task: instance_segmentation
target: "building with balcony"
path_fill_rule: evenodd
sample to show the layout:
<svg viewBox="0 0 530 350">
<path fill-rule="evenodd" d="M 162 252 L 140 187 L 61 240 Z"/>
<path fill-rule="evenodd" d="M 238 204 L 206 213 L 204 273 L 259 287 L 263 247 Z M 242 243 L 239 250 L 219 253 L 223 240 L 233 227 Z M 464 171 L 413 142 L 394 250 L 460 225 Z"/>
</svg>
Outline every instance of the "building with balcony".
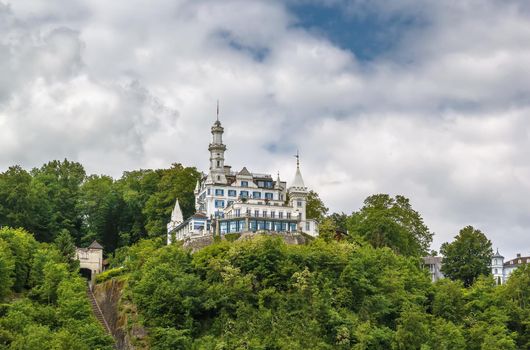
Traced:
<svg viewBox="0 0 530 350">
<path fill-rule="evenodd" d="M 294 179 L 289 185 L 280 179 L 279 172 L 275 179 L 269 174 L 255 173 L 251 172 L 245 167 L 238 171 L 232 171 L 231 166 L 225 165 L 225 156 L 226 146 L 223 142 L 224 129 L 217 118 L 211 129 L 212 141 L 208 147 L 210 154 L 210 170 L 198 181 L 194 192 L 196 213 L 189 218 L 184 219 L 177 199 L 169 222 L 167 226 L 167 240 L 168 244 L 176 240 L 183 240 L 215 235 L 220 236 L 231 233 L 260 232 L 294 233 L 302 232 L 311 236 L 318 236 L 318 227 L 316 221 L 306 218 L 306 209 L 308 190 L 305 185 L 301 174 L 299 156 L 296 156 L 296 167 Z"/>
</svg>

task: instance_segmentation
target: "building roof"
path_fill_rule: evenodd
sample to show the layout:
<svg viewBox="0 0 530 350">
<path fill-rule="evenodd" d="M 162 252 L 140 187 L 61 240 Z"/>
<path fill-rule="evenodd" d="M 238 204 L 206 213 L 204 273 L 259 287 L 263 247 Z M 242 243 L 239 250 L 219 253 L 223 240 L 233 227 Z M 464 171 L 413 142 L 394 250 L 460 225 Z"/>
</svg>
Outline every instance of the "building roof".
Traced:
<svg viewBox="0 0 530 350">
<path fill-rule="evenodd" d="M 177 197 L 174 208 L 171 214 L 171 221 L 177 223 L 183 222 L 184 221 L 183 216 L 178 199 Z"/>
<path fill-rule="evenodd" d="M 501 259 L 505 258 L 501 255 L 500 254 L 498 248 L 497 249 L 497 250 L 494 256 L 492 257 L 495 258 L 503 258 Z"/>
<path fill-rule="evenodd" d="M 526 257 L 519 256 L 515 258 L 505 262 L 504 265 L 505 267 L 514 266 L 520 266 L 526 264 L 528 264 L 530 261 L 530 256 L 524 256 Z M 520 263 L 519 264 L 519 259 L 522 262 Z"/>
<path fill-rule="evenodd" d="M 91 249 L 103 249 L 103 248 L 95 239 L 90 245 L 88 248 Z"/>
<path fill-rule="evenodd" d="M 237 174 L 239 175 L 252 176 L 252 175 L 248 170 L 246 167 L 242 167 L 244 168 Z"/>
</svg>

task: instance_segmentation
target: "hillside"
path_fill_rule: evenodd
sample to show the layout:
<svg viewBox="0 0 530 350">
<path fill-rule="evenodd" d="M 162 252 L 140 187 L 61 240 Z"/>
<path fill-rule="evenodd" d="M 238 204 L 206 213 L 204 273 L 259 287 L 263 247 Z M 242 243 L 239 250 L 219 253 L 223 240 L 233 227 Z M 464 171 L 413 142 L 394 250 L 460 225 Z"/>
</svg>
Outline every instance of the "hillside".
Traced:
<svg viewBox="0 0 530 350">
<path fill-rule="evenodd" d="M 471 287 L 465 289 L 461 283 L 444 280 L 432 285 L 418 258 L 398 256 L 387 248 L 375 249 L 370 246 L 318 239 L 306 245 L 287 245 L 279 238 L 259 236 L 249 240 L 232 242 L 219 242 L 193 254 L 176 245 L 159 247 L 155 241 L 147 240 L 118 252 L 113 264 L 122 268 L 108 271 L 100 277 L 100 294 L 116 281 L 121 285 L 119 307 L 121 330 L 137 348 L 168 349 L 521 349 L 529 347 L 528 324 L 530 294 L 527 290 L 530 274 L 529 268 L 519 270 L 505 286 L 495 286 L 492 278 L 482 277 Z"/>
</svg>

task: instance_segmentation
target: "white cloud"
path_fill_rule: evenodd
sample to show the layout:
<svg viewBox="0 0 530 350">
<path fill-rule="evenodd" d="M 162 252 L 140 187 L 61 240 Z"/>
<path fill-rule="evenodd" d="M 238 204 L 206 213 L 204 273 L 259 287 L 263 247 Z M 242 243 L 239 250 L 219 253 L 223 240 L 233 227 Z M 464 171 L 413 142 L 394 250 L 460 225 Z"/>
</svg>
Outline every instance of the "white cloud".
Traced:
<svg viewBox="0 0 530 350">
<path fill-rule="evenodd" d="M 376 12 L 381 18 L 408 17 L 421 24 L 407 29 L 393 49 L 368 62 L 359 62 L 353 53 L 335 46 L 328 40 L 296 26 L 297 18 L 280 1 L 146 1 L 54 1 L 16 0 L 0 7 L 0 170 L 17 163 L 31 168 L 51 159 L 68 157 L 82 162 L 89 172 L 108 173 L 118 177 L 126 169 L 167 166 L 174 161 L 207 169 L 209 130 L 215 111 L 215 100 L 221 98 L 221 118 L 226 128 L 227 162 L 237 168 L 246 165 L 257 172 L 281 172 L 282 178 L 291 180 L 295 149 L 300 147 L 305 181 L 317 190 L 333 210 L 350 212 L 359 208 L 367 195 L 380 192 L 410 196 L 414 207 L 424 215 L 428 225 L 436 232 L 435 247 L 454 236 L 461 227 L 470 223 L 484 230 L 508 256 L 523 246 L 530 250 L 530 206 L 526 199 L 530 194 L 530 94 L 530 11 L 523 1 L 503 1 L 419 2 L 414 0 L 376 1 L 322 0 L 330 6 L 342 6 L 352 16 L 367 16 Z"/>
</svg>

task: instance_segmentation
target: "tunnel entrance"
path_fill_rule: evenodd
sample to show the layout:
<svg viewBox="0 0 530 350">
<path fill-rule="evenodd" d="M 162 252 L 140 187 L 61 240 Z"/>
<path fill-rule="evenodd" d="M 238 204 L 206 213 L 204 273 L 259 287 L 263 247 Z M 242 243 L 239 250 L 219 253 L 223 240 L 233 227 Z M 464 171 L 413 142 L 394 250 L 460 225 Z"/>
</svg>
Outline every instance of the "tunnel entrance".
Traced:
<svg viewBox="0 0 530 350">
<path fill-rule="evenodd" d="M 89 281 L 91 281 L 92 275 L 92 271 L 90 269 L 84 268 L 80 268 L 80 270 L 79 270 L 82 277 L 86 278 Z"/>
</svg>

